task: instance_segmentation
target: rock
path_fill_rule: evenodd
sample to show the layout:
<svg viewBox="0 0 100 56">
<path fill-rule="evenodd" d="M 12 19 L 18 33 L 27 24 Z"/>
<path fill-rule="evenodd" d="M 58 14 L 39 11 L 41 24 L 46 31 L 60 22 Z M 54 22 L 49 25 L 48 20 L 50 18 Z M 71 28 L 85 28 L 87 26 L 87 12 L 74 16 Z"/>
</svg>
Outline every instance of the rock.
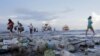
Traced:
<svg viewBox="0 0 100 56">
<path fill-rule="evenodd" d="M 17 38 L 12 38 L 14 39 L 7 40 L 3 40 L 3 44 L 6 45 L 15 44 L 19 43 L 18 42 Z"/>
</svg>

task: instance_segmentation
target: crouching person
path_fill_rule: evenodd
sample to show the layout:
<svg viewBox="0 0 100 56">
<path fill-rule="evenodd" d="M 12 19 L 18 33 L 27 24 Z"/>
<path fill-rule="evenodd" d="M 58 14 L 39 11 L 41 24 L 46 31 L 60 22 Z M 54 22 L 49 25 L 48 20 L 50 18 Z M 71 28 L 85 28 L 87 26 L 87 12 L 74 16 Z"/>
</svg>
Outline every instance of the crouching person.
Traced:
<svg viewBox="0 0 100 56">
<path fill-rule="evenodd" d="M 18 21 L 17 23 L 17 27 L 16 25 L 14 29 L 18 32 L 18 35 L 22 35 L 21 34 L 24 30 L 24 28 L 22 24 Z"/>
</svg>

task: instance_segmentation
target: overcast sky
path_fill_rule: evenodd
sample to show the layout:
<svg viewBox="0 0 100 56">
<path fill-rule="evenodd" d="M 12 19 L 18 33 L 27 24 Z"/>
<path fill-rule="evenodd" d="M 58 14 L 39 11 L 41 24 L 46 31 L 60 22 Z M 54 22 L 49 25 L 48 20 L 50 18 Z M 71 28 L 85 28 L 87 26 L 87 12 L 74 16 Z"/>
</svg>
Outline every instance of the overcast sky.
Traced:
<svg viewBox="0 0 100 56">
<path fill-rule="evenodd" d="M 37 27 L 41 27 L 43 23 L 47 23 L 45 22 L 51 23 L 49 24 L 53 27 L 57 27 L 55 28 L 60 29 L 65 25 L 67 25 L 71 28 L 69 29 L 86 29 L 87 25 L 87 19 L 91 14 L 93 17 L 93 23 L 94 21 L 93 25 L 95 29 L 100 29 L 99 22 L 100 24 L 100 0 L 0 0 L 0 29 L 6 29 L 6 27 L 5 27 L 7 23 L 8 18 L 10 18 L 16 23 L 18 21 L 22 22 L 25 26 L 31 24 L 29 23 L 33 23 L 33 25 Z"/>
</svg>

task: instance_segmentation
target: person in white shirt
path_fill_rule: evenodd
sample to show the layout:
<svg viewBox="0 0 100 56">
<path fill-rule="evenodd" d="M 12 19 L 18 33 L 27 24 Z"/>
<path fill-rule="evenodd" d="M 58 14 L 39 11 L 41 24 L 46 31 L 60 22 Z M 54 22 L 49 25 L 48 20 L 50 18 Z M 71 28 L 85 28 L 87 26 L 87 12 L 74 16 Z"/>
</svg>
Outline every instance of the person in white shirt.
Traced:
<svg viewBox="0 0 100 56">
<path fill-rule="evenodd" d="M 29 27 L 30 33 L 31 34 L 33 34 L 33 27 L 32 23 L 27 27 Z"/>
</svg>

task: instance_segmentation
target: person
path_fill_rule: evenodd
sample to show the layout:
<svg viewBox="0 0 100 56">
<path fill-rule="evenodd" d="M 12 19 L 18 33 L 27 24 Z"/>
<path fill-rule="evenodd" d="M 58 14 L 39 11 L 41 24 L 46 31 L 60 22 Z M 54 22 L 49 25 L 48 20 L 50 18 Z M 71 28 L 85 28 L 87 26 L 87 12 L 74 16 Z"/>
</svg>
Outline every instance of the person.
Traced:
<svg viewBox="0 0 100 56">
<path fill-rule="evenodd" d="M 93 35 L 95 35 L 95 32 L 92 26 L 93 22 L 92 21 L 92 16 L 89 16 L 88 20 L 88 24 L 86 32 L 86 37 L 87 35 L 87 33 L 89 29 L 93 32 Z"/>
<path fill-rule="evenodd" d="M 31 35 L 33 32 L 33 27 L 32 23 L 27 27 L 29 27 L 30 33 Z"/>
<path fill-rule="evenodd" d="M 22 31 L 24 31 L 24 28 L 22 24 L 18 21 L 17 23 L 19 24 L 16 26 L 18 31 L 18 34 L 21 34 Z"/>
<path fill-rule="evenodd" d="M 10 35 L 12 35 L 13 31 L 14 22 L 10 19 L 8 19 L 8 24 L 6 25 L 8 25 L 7 29 L 10 30 Z"/>
</svg>

